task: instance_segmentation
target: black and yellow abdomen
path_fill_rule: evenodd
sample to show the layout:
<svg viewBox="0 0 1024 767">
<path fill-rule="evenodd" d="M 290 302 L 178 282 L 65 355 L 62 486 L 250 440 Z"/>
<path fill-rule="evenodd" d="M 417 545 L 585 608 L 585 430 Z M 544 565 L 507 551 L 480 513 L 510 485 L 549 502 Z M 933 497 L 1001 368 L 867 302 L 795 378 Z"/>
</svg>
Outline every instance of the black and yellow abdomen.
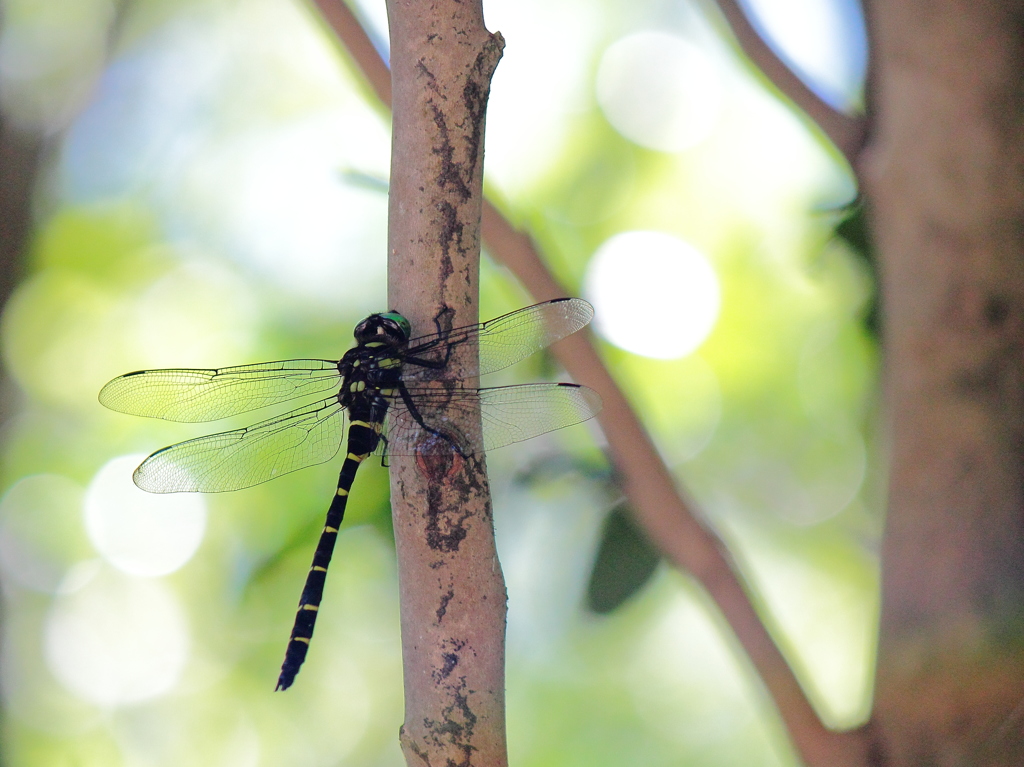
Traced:
<svg viewBox="0 0 1024 767">
<path fill-rule="evenodd" d="M 373 356 L 373 346 L 368 344 L 352 350 L 352 359 L 342 359 L 345 384 L 339 396 L 339 401 L 347 407 L 350 416 L 347 440 L 347 454 L 340 472 L 336 493 L 333 499 L 306 579 L 276 690 L 284 690 L 291 686 L 307 654 L 324 590 L 327 573 L 347 505 L 347 500 L 360 464 L 378 448 L 389 401 L 381 392 L 381 387 L 396 386 L 401 369 L 401 360 L 389 357 L 379 360 Z"/>
</svg>

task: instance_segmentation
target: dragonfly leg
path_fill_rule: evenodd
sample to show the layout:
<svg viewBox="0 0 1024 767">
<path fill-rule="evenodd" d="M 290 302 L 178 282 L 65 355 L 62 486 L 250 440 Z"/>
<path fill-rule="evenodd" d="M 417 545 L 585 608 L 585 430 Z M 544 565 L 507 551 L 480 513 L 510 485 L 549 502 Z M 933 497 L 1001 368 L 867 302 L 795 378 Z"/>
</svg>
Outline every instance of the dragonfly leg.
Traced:
<svg viewBox="0 0 1024 767">
<path fill-rule="evenodd" d="M 402 361 L 433 369 L 441 369 L 447 366 L 450 360 L 452 344 L 448 343 L 448 338 L 451 332 L 451 321 L 450 316 L 455 312 L 445 304 L 433 319 L 438 338 L 431 344 L 444 343 L 445 347 L 444 359 L 432 360 L 416 356 L 405 356 Z M 442 318 L 447 318 L 447 330 L 442 325 Z"/>
<path fill-rule="evenodd" d="M 432 360 L 426 358 L 414 356 L 406 356 L 402 358 L 403 363 L 408 363 L 432 369 L 442 369 L 448 365 L 451 353 L 451 345 L 447 345 L 444 359 Z"/>
<path fill-rule="evenodd" d="M 404 384 L 400 384 L 398 388 L 401 397 L 409 413 L 416 422 L 427 432 L 445 441 L 463 458 L 468 457 L 463 449 L 452 436 L 428 425 L 424 420 L 407 389 Z"/>
<path fill-rule="evenodd" d="M 444 336 L 451 331 L 451 316 L 454 315 L 454 310 L 446 304 L 442 304 L 442 308 L 438 312 L 433 319 L 438 335 Z M 447 319 L 447 329 L 442 326 L 442 318 Z"/>
<path fill-rule="evenodd" d="M 433 320 L 437 332 L 438 338 L 430 343 L 431 348 L 442 342 L 446 345 L 443 359 L 433 360 L 417 356 L 403 356 L 403 362 L 433 369 L 442 369 L 448 365 L 450 360 L 452 349 L 455 344 L 447 342 L 451 331 L 451 323 L 450 316 L 455 312 L 445 304 L 442 309 L 436 314 Z M 442 321 L 444 317 L 448 317 L 447 330 L 442 325 Z"/>
<path fill-rule="evenodd" d="M 448 341 L 452 331 L 451 324 L 451 316 L 455 312 L 445 304 L 434 318 L 434 323 L 438 334 L 445 342 L 446 349 L 443 363 L 436 367 L 446 367 L 450 359 L 451 354 L 454 347 L 465 342 L 469 339 L 468 335 L 461 338 L 453 342 Z M 442 317 L 447 318 L 447 329 L 442 329 Z"/>
</svg>

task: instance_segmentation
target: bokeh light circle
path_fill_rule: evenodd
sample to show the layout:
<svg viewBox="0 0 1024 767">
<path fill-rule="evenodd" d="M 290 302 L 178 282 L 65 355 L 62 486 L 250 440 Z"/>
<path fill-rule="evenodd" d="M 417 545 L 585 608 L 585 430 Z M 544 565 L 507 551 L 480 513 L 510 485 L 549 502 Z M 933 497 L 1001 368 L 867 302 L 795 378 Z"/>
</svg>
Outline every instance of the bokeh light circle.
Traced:
<svg viewBox="0 0 1024 767">
<path fill-rule="evenodd" d="M 673 152 L 692 147 L 708 136 L 718 119 L 721 103 L 721 85 L 718 72 L 708 56 L 695 45 L 677 36 L 660 32 L 643 32 L 630 35 L 612 44 L 604 53 L 597 72 L 596 89 L 597 99 L 608 121 L 625 137 L 642 146 L 660 151 Z"/>
<path fill-rule="evenodd" d="M 585 286 L 586 294 L 596 308 L 595 328 L 611 343 L 631 353 L 654 358 L 669 359 L 682 357 L 696 350 L 711 332 L 717 319 L 720 306 L 720 289 L 717 275 L 705 256 L 692 246 L 675 236 L 656 231 L 631 231 L 615 235 L 600 246 L 588 265 Z"/>
<path fill-rule="evenodd" d="M 185 618 L 176 596 L 160 581 L 125 576 L 109 568 L 102 568 L 87 583 L 55 600 L 44 629 L 44 648 L 47 665 L 63 686 L 83 699 L 107 707 L 138 703 L 165 694 L 177 684 L 188 658 L 189 640 Z"/>
<path fill-rule="evenodd" d="M 200 494 L 184 493 L 157 495 L 144 492 L 135 486 L 132 480 L 133 469 L 144 459 L 145 455 L 126 455 L 111 460 L 98 471 L 86 491 L 84 506 L 86 531 L 93 545 L 108 562 L 121 571 L 133 575 L 151 577 L 166 575 L 180 568 L 192 557 L 202 540 L 205 531 L 206 515 L 206 501 Z"/>
</svg>

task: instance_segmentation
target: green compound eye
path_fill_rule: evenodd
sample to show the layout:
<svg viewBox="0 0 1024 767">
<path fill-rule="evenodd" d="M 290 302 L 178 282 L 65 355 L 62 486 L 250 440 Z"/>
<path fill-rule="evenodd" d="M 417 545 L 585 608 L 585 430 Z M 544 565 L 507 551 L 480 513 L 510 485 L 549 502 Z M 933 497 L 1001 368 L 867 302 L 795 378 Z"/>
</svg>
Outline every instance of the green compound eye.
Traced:
<svg viewBox="0 0 1024 767">
<path fill-rule="evenodd" d="M 411 337 L 411 325 L 409 322 L 404 316 L 397 312 L 388 312 L 381 315 L 381 316 L 398 324 L 406 338 Z"/>
</svg>

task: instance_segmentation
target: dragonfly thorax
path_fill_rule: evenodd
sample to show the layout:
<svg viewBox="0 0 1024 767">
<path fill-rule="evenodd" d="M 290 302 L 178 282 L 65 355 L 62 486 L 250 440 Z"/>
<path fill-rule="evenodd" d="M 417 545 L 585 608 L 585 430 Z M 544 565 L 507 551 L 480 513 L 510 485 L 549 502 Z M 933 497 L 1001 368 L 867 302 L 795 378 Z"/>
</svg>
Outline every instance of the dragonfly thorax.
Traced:
<svg viewBox="0 0 1024 767">
<path fill-rule="evenodd" d="M 339 394 L 339 402 L 349 407 L 358 402 L 369 403 L 375 401 L 382 405 L 381 399 L 390 397 L 400 384 L 403 362 L 400 346 L 385 341 L 361 344 L 347 351 L 337 365 L 342 378 L 342 384 Z"/>
</svg>

